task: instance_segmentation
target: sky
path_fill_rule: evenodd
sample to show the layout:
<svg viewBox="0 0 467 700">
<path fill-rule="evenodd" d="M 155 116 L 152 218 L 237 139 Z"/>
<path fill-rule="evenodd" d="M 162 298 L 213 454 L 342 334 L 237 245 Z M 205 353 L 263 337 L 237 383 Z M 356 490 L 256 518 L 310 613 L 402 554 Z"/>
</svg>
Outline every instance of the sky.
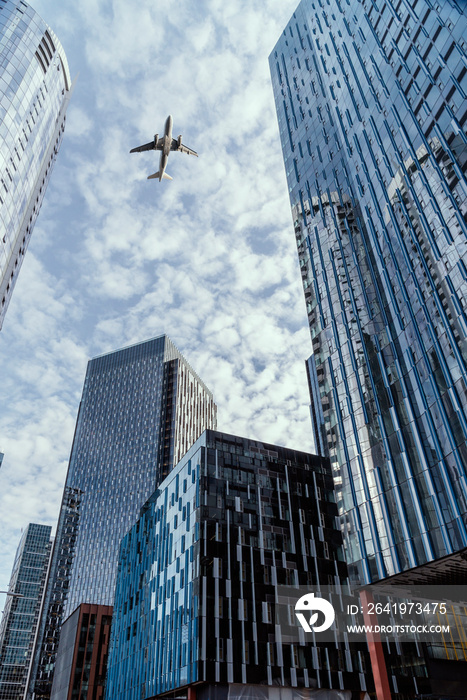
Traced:
<svg viewBox="0 0 467 700">
<path fill-rule="evenodd" d="M 0 472 L 0 590 L 6 590 L 21 531 L 31 522 L 56 525 L 87 361 L 94 356 L 166 333 L 212 391 L 218 406 L 218 430 L 306 451 L 313 449 L 305 364 L 311 347 L 267 59 L 296 5 L 296 0 L 158 0 L 79 0 L 35 0 L 31 4 L 61 40 L 76 84 L 68 110 L 64 140 L 0 335 L 0 450 L 6 454 Z M 146 176 L 158 170 L 159 156 L 152 152 L 129 155 L 129 150 L 161 134 L 168 114 L 173 114 L 174 136 L 183 135 L 183 143 L 199 153 L 199 158 L 173 152 L 166 168 L 174 181 L 148 181 Z"/>
</svg>

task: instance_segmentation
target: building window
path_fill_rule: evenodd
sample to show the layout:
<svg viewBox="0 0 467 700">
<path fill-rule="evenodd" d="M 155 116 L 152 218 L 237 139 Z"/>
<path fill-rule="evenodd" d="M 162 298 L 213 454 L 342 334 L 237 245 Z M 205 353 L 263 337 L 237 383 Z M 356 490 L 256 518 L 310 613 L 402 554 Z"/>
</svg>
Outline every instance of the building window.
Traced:
<svg viewBox="0 0 467 700">
<path fill-rule="evenodd" d="M 294 668 L 298 668 L 299 666 L 299 656 L 297 647 L 295 645 L 291 645 L 291 667 Z"/>
<path fill-rule="evenodd" d="M 223 572 L 222 559 L 218 558 L 214 558 L 213 563 L 213 577 L 216 578 L 222 578 L 223 574 Z"/>
<path fill-rule="evenodd" d="M 271 603 L 262 601 L 262 614 L 263 622 L 267 624 L 272 624 L 273 620 L 272 611 L 272 607 Z"/>
<path fill-rule="evenodd" d="M 246 562 L 242 561 L 241 563 L 240 561 L 240 580 L 244 582 L 248 579 L 246 579 L 247 571 Z"/>
</svg>

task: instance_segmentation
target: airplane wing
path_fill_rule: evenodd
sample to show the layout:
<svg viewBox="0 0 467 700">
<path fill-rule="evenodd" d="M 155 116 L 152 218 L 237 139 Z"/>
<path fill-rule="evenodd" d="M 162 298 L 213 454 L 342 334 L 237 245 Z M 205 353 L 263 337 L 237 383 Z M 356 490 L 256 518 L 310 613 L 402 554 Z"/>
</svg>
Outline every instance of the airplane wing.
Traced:
<svg viewBox="0 0 467 700">
<path fill-rule="evenodd" d="M 130 150 L 130 153 L 138 152 L 142 152 L 152 150 L 162 150 L 162 139 L 159 139 L 156 147 L 154 140 L 144 145 L 137 147 L 134 148 Z"/>
<path fill-rule="evenodd" d="M 193 150 L 180 143 L 178 139 L 172 139 L 171 150 L 173 151 L 177 151 L 196 156 L 198 157 L 198 154 Z"/>
</svg>

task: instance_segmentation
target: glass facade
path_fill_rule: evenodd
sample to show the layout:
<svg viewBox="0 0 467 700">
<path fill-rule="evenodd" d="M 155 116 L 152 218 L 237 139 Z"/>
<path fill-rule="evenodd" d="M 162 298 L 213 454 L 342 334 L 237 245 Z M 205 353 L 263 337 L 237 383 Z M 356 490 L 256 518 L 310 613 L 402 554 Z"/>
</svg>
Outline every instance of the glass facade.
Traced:
<svg viewBox="0 0 467 700">
<path fill-rule="evenodd" d="M 22 0 L 2 0 L 0 7 L 0 226 L 0 329 L 24 257 L 61 142 L 65 125 L 65 114 L 70 95 L 71 82 L 65 53 L 53 32 L 30 6 Z"/>
<path fill-rule="evenodd" d="M 274 610 L 277 586 L 305 586 L 317 591 L 321 585 L 338 584 L 346 580 L 347 570 L 344 560 L 328 459 L 207 429 L 145 505 L 138 521 L 121 543 L 109 656 L 106 698 L 114 700 L 140 700 L 175 691 L 173 697 L 183 697 L 188 685 L 190 698 L 245 697 L 247 685 L 252 697 L 279 697 L 266 687 L 289 687 L 289 700 L 293 699 L 292 687 L 303 689 L 297 698 L 308 699 L 306 689 L 331 688 L 337 693 L 322 694 L 323 700 L 348 697 L 337 692 L 343 689 L 354 691 L 357 698 L 370 682 L 365 675 L 366 647 L 361 645 L 307 643 L 283 637 Z"/>
<path fill-rule="evenodd" d="M 51 551 L 51 527 L 37 524 L 29 524 L 22 537 L 16 554 L 9 586 L 9 592 L 18 594 L 22 597 L 7 596 L 0 629 L 0 700 L 23 700 L 31 661 L 31 654 L 41 608 L 46 577 Z"/>
<path fill-rule="evenodd" d="M 317 447 L 330 457 L 344 521 L 346 556 L 354 583 L 376 581 L 467 548 L 467 199 L 466 171 L 467 154 L 467 9 L 466 2 L 421 0 L 302 0 L 271 54 L 270 65 L 313 350 L 307 369 L 314 405 L 313 420 Z"/>
<path fill-rule="evenodd" d="M 47 613 L 42 622 L 42 642 L 41 659 L 36 671 L 36 697 L 49 697 L 61 623 L 82 603 L 113 605 L 119 546 L 122 537 L 136 521 L 140 508 L 182 454 L 207 427 L 216 427 L 216 407 L 211 394 L 166 335 L 145 342 L 95 358 L 89 362 L 77 422 L 59 521 L 50 577 L 47 587 Z"/>
</svg>

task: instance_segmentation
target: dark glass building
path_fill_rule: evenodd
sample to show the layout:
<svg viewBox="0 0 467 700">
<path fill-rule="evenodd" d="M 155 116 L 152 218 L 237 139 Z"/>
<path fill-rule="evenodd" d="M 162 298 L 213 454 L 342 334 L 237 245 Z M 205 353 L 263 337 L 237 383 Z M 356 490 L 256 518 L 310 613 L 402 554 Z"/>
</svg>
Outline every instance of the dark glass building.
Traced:
<svg viewBox="0 0 467 700">
<path fill-rule="evenodd" d="M 71 94 L 71 82 L 66 56 L 56 36 L 30 5 L 22 0 L 2 0 L 0 18 L 0 228 L 0 329 L 2 324 L 43 199 L 63 137 L 66 110 Z"/>
<path fill-rule="evenodd" d="M 328 459 L 207 429 L 143 507 L 140 518 L 122 541 L 111 635 L 106 693 L 108 700 L 142 700 L 162 696 L 192 700 L 253 698 L 265 700 L 284 698 L 295 700 L 317 697 L 312 691 L 321 688 L 329 690 L 318 696 L 321 700 L 360 699 L 372 681 L 364 674 L 369 665 L 365 644 L 308 642 L 298 634 L 287 637 L 280 625 L 275 606 L 278 587 L 304 587 L 307 591 L 344 583 L 347 575 Z"/>
<path fill-rule="evenodd" d="M 467 188 L 465 175 L 467 158 L 467 5 L 464 1 L 398 0 L 302 0 L 271 54 L 270 65 L 313 350 L 307 369 L 314 404 L 313 419 L 317 449 L 330 457 L 344 523 L 346 554 L 353 583 L 372 582 L 456 555 L 452 570 L 463 564 L 459 554 L 467 548 Z"/>
<path fill-rule="evenodd" d="M 57 531 L 50 575 L 47 586 L 45 613 L 41 623 L 41 644 L 36 651 L 36 665 L 34 670 L 36 699 L 49 697 L 61 624 L 82 603 L 113 605 L 119 546 L 122 537 L 136 521 L 140 508 L 165 476 L 207 427 L 216 427 L 216 407 L 212 395 L 167 336 L 161 336 L 96 358 L 89 362 L 78 417 Z"/>
<path fill-rule="evenodd" d="M 9 594 L 6 600 L 0 630 L 0 700 L 20 700 L 24 697 L 30 668 L 32 650 L 42 605 L 45 582 L 50 559 L 52 542 L 51 537 L 51 527 L 37 524 L 29 524 L 22 536 L 16 555 L 9 586 Z"/>
</svg>

